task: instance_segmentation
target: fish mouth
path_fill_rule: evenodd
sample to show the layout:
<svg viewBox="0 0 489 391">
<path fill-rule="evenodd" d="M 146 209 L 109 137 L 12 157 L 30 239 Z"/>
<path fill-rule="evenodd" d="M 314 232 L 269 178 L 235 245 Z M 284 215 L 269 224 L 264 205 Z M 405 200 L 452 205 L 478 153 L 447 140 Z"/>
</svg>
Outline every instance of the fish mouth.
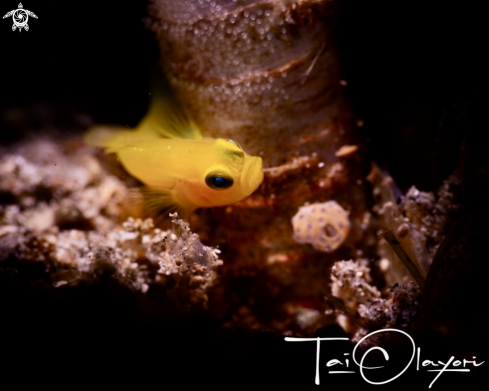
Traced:
<svg viewBox="0 0 489 391">
<path fill-rule="evenodd" d="M 248 157 L 244 163 L 243 172 L 244 175 L 243 178 L 246 191 L 246 195 L 249 195 L 255 191 L 259 186 L 262 182 L 264 177 L 262 170 L 262 159 L 259 157 Z"/>
</svg>

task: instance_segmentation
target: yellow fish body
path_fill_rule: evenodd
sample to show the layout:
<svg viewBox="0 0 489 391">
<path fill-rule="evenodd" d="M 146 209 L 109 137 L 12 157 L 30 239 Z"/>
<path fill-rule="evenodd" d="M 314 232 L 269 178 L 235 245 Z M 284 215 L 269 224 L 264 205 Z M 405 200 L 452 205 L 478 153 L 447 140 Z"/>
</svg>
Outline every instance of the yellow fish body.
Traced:
<svg viewBox="0 0 489 391">
<path fill-rule="evenodd" d="M 184 216 L 198 208 L 228 205 L 237 202 L 253 193 L 263 181 L 262 158 L 249 156 L 234 140 L 203 138 L 197 127 L 176 103 L 165 99 L 158 99 L 152 105 L 148 113 L 135 130 L 125 128 L 93 127 L 85 135 L 86 144 L 105 148 L 106 153 L 116 153 L 120 161 L 127 171 L 147 186 L 142 192 L 152 213 L 161 214 L 177 211 Z"/>
</svg>

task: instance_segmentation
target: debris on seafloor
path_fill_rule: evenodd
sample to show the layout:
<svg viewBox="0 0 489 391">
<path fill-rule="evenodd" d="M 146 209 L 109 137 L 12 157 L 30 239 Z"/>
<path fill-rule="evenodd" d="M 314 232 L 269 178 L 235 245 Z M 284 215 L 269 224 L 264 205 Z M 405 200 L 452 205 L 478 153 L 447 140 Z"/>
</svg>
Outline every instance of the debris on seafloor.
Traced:
<svg viewBox="0 0 489 391">
<path fill-rule="evenodd" d="M 155 285 L 169 289 L 176 289 L 185 302 L 194 305 L 207 303 L 207 290 L 216 283 L 216 267 L 223 263 L 218 258 L 219 250 L 203 245 L 196 234 L 191 233 L 188 223 L 172 215 L 173 229 L 165 230 L 154 227 L 151 219 L 142 220 L 130 216 L 125 202 L 134 184 L 129 177 L 119 179 L 93 155 L 93 151 L 74 142 L 55 142 L 46 137 L 22 143 L 6 150 L 0 160 L 0 262 L 15 266 L 12 260 L 43 263 L 46 271 L 44 282 L 55 287 L 76 285 L 111 278 L 134 291 L 145 292 Z M 354 314 L 363 327 L 357 327 L 342 314 L 332 315 L 330 304 L 313 301 L 308 305 L 306 300 L 290 300 L 282 307 L 287 315 L 267 320 L 272 327 L 285 333 L 295 332 L 310 335 L 318 327 L 336 320 L 349 332 L 358 334 L 375 320 L 376 325 L 391 323 L 398 317 L 397 313 L 377 319 L 379 312 L 392 311 L 392 297 L 387 293 L 381 295 L 379 290 L 372 285 L 368 263 L 361 258 L 354 261 L 337 261 L 332 268 L 332 296 L 342 301 L 349 314 Z M 331 252 L 339 248 L 348 235 L 351 224 L 346 211 L 335 200 L 303 206 L 292 220 L 295 241 L 308 244 L 321 251 Z M 242 306 L 233 310 L 232 322 L 266 328 L 257 318 L 253 309 Z M 387 266 L 383 269 L 387 276 L 391 271 Z M 298 284 L 292 291 L 301 289 Z M 312 225 L 312 231 L 305 228 Z"/>
<path fill-rule="evenodd" d="M 403 195 L 395 186 L 393 180 L 374 167 L 368 178 L 373 185 L 373 192 L 377 203 L 371 208 L 379 230 L 378 256 L 376 263 L 360 258 L 349 260 L 336 261 L 331 270 L 331 292 L 325 296 L 334 306 L 338 324 L 357 341 L 373 330 L 388 328 L 419 331 L 420 327 L 428 327 L 423 318 L 423 312 L 429 311 L 430 303 L 425 296 L 425 291 L 428 287 L 427 273 L 432 273 L 429 290 L 433 288 L 432 260 L 440 256 L 439 251 L 450 234 L 447 230 L 447 222 L 460 207 L 455 200 L 454 189 L 461 184 L 458 174 L 452 174 L 440 187 L 436 194 L 418 190 L 413 186 Z M 385 285 L 382 289 L 373 281 L 372 276 L 381 273 Z M 453 239 L 451 244 L 445 242 L 445 250 L 453 244 Z M 375 266 L 376 272 L 371 272 Z"/>
<path fill-rule="evenodd" d="M 187 223 L 172 214 L 173 229 L 163 230 L 154 227 L 151 219 L 141 220 L 125 216 L 124 202 L 129 190 L 127 184 L 106 172 L 86 148 L 78 148 L 68 153 L 47 138 L 24 143 L 0 157 L 0 260 L 1 264 L 16 267 L 15 260 L 22 262 L 44 263 L 46 272 L 44 282 L 55 287 L 93 282 L 106 278 L 114 279 L 134 291 L 146 292 L 155 284 L 176 290 L 184 303 L 200 305 L 205 305 L 207 301 L 206 290 L 216 281 L 216 267 L 223 263 L 218 259 L 219 250 L 205 246 L 200 241 L 198 235 L 192 233 Z"/>
<path fill-rule="evenodd" d="M 182 303 L 201 308 L 207 305 L 219 305 L 224 289 L 216 286 L 219 250 L 203 245 L 196 234 L 191 233 L 188 223 L 172 215 L 173 228 L 168 230 L 155 228 L 151 219 L 131 218 L 125 202 L 134 184 L 129 176 L 118 178 L 110 173 L 112 169 L 96 158 L 92 150 L 75 141 L 55 141 L 45 137 L 4 149 L 0 162 L 0 267 L 15 268 L 21 263 L 42 264 L 45 270 L 42 283 L 52 287 L 70 286 L 112 279 L 135 292 L 146 292 L 155 286 L 176 292 Z M 311 260 L 304 280 L 277 273 L 263 281 L 258 277 L 249 281 L 258 289 L 263 285 L 280 293 L 273 285 L 277 281 L 289 281 L 288 299 L 270 297 L 265 305 L 276 310 L 263 320 L 253 304 L 256 297 L 250 295 L 248 305 L 237 303 L 230 311 L 229 326 L 246 325 L 250 328 L 279 330 L 283 334 L 312 335 L 317 328 L 336 322 L 357 340 L 373 329 L 387 327 L 408 327 L 417 314 L 420 292 L 408 273 L 399 274 L 395 259 L 386 244 L 380 243 L 378 262 L 369 262 L 360 253 L 348 260 L 338 260 L 329 268 L 322 259 Z M 373 182 L 375 195 L 379 196 L 379 207 L 374 207 L 371 222 L 374 227 L 386 224 L 402 242 L 403 248 L 422 249 L 432 255 L 442 238 L 443 212 L 452 204 L 447 180 L 437 197 L 411 188 L 400 204 L 392 203 L 392 183 L 378 174 Z M 323 254 L 328 245 L 330 254 L 343 245 L 351 227 L 347 212 L 335 201 L 304 205 L 292 220 L 295 241 L 311 244 Z M 316 277 L 320 273 L 331 276 L 331 293 L 327 293 L 329 286 Z M 208 289 L 215 286 L 215 303 L 208 303 Z M 291 255 L 287 253 L 279 263 L 288 262 Z M 308 223 L 313 226 L 313 234 L 306 230 Z M 380 197 L 384 193 L 391 196 L 387 201 Z M 418 252 L 414 251 L 413 260 L 419 260 Z M 273 271 L 281 271 L 272 263 Z M 379 283 L 379 276 L 387 284 Z"/>
<path fill-rule="evenodd" d="M 377 213 L 380 225 L 392 231 L 398 240 L 400 245 L 415 265 L 422 277 L 426 277 L 435 253 L 445 234 L 447 217 L 457 209 L 457 205 L 453 205 L 453 195 L 451 189 L 452 185 L 457 185 L 458 180 L 455 174 L 445 180 L 436 195 L 430 192 L 423 192 L 413 186 L 404 194 L 399 194 L 391 177 L 382 173 L 378 168 L 374 166 L 368 178 L 374 187 L 374 196 L 377 201 L 372 210 Z M 405 282 L 412 277 L 407 269 L 384 239 L 380 239 L 378 251 L 384 265 L 389 271 L 385 273 L 387 283 L 391 285 L 397 282 Z"/>
<path fill-rule="evenodd" d="M 354 261 L 352 260 L 335 262 L 331 270 L 331 290 L 333 298 L 331 298 L 338 311 L 337 318 L 338 324 L 348 333 L 353 335 L 352 340 L 357 341 L 374 329 L 395 327 L 405 329 L 414 318 L 417 312 L 421 294 L 418 286 L 412 281 L 402 284 L 395 284 L 381 293 L 372 283 L 368 261 L 364 259 Z"/>
</svg>

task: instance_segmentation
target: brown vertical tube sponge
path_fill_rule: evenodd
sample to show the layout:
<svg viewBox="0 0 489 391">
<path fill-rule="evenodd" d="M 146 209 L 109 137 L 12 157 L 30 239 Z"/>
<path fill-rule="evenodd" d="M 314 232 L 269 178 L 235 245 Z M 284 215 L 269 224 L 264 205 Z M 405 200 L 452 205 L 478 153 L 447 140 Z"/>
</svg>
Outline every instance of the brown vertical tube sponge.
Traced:
<svg viewBox="0 0 489 391">
<path fill-rule="evenodd" d="M 363 179 L 369 167 L 354 135 L 354 123 L 349 107 L 345 102 L 335 42 L 337 7 L 336 0 L 306 0 L 300 1 L 278 0 L 152 0 L 149 8 L 152 19 L 151 28 L 156 32 L 161 51 L 163 68 L 178 97 L 187 108 L 206 136 L 235 139 L 249 154 L 262 156 L 265 169 L 265 181 L 255 194 L 237 204 L 199 213 L 202 235 L 209 226 L 208 240 L 225 243 L 223 282 L 224 290 L 227 280 L 239 306 L 253 306 L 254 299 L 266 297 L 275 311 L 275 317 L 286 314 L 292 303 L 319 297 L 329 282 L 328 268 L 333 260 L 357 257 L 359 249 L 365 251 L 367 247 L 364 230 L 368 217 Z M 319 252 L 307 244 L 294 242 L 291 220 L 303 203 L 325 202 L 333 199 L 348 211 L 352 227 L 346 243 L 333 253 Z M 246 278 L 253 275 L 247 283 L 254 288 L 244 288 L 232 280 Z M 261 317 L 251 308 L 255 320 Z M 262 315 L 259 323 L 269 323 Z"/>
</svg>

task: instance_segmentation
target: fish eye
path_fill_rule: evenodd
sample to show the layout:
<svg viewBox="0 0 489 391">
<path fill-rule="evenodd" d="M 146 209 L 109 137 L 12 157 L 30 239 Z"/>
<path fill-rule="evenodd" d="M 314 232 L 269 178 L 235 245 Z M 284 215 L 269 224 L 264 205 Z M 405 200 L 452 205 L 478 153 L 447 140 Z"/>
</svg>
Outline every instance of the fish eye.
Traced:
<svg viewBox="0 0 489 391">
<path fill-rule="evenodd" d="M 211 188 L 218 190 L 221 190 L 229 188 L 233 185 L 233 179 L 222 175 L 210 174 L 205 178 L 205 180 L 206 184 Z"/>
</svg>

